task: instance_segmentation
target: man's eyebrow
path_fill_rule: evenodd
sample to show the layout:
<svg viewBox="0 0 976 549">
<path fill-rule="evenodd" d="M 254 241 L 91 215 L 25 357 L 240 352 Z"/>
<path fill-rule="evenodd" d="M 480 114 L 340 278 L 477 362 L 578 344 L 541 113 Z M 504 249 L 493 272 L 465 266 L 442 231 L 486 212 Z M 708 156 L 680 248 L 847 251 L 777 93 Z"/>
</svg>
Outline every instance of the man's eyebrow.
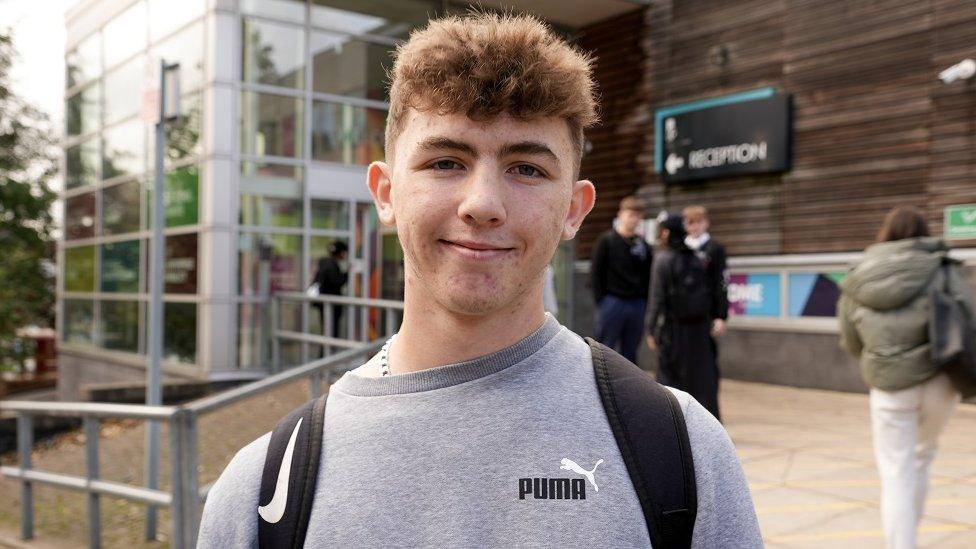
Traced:
<svg viewBox="0 0 976 549">
<path fill-rule="evenodd" d="M 471 144 L 445 137 L 432 136 L 421 141 L 417 147 L 417 151 L 426 153 L 427 152 L 446 150 L 451 150 L 465 153 L 477 157 L 477 153 Z"/>
<path fill-rule="evenodd" d="M 542 155 L 548 157 L 559 166 L 559 159 L 555 153 L 546 145 L 540 142 L 528 141 L 514 143 L 507 144 L 500 150 L 500 156 L 506 156 L 516 154 Z"/>
</svg>

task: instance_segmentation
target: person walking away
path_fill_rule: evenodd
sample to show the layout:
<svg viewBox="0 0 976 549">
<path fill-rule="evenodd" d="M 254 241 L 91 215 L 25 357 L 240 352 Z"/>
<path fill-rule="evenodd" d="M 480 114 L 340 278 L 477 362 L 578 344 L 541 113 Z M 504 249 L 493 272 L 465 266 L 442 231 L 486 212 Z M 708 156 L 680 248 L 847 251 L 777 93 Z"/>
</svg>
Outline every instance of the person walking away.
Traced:
<svg viewBox="0 0 976 549">
<path fill-rule="evenodd" d="M 319 295 L 343 295 L 343 288 L 348 280 L 348 273 L 342 270 L 341 264 L 348 256 L 348 247 L 346 243 L 340 240 L 336 240 L 330 246 L 330 256 L 319 259 L 318 267 L 313 278 L 313 284 L 317 286 Z M 331 337 L 339 337 L 342 316 L 344 307 L 340 305 L 332 305 L 332 322 Z M 325 320 L 323 313 L 324 306 L 322 302 L 313 304 L 324 324 Z"/>
<path fill-rule="evenodd" d="M 621 201 L 615 221 L 615 226 L 600 236 L 591 255 L 591 281 L 594 298 L 598 311 L 596 339 L 611 348 L 619 347 L 620 353 L 632 362 L 636 362 L 637 349 L 642 333 L 647 300 L 647 293 L 653 256 L 651 248 L 644 239 L 636 233 L 643 215 L 634 196 L 628 196 Z"/>
<path fill-rule="evenodd" d="M 646 320 L 648 346 L 659 354 L 659 381 L 663 384 L 688 392 L 717 419 L 720 419 L 718 396 L 719 377 L 712 342 L 712 334 L 714 302 L 713 285 L 709 284 L 706 264 L 685 244 L 686 234 L 682 215 L 669 215 L 660 226 L 660 238 L 666 245 L 657 253 L 654 260 Z"/>
<path fill-rule="evenodd" d="M 928 334 L 929 291 L 936 285 L 948 284 L 950 293 L 963 299 L 968 315 L 972 320 L 973 296 L 957 265 L 950 262 L 947 270 L 941 268 L 947 260 L 948 248 L 940 239 L 931 237 L 923 215 L 914 207 L 898 207 L 888 213 L 875 243 L 865 250 L 864 257 L 841 284 L 842 293 L 838 307 L 842 347 L 859 359 L 862 377 L 870 388 L 870 405 L 874 451 L 882 486 L 881 511 L 887 547 L 891 549 L 910 549 L 916 547 L 916 530 L 924 510 L 930 464 L 935 457 L 938 438 L 961 397 L 947 375 L 932 363 Z"/>
</svg>

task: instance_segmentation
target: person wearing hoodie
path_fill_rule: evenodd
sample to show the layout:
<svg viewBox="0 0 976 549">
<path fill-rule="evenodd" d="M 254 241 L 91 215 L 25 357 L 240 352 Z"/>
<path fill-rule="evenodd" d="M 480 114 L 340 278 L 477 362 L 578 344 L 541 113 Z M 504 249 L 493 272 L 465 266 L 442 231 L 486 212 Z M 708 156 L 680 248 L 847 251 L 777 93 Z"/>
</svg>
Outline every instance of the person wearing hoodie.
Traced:
<svg viewBox="0 0 976 549">
<path fill-rule="evenodd" d="M 923 512 L 927 488 L 929 467 L 935 456 L 938 438 L 961 397 L 947 375 L 932 362 L 928 335 L 929 291 L 934 285 L 946 283 L 941 266 L 947 261 L 949 292 L 964 299 L 972 318 L 972 293 L 957 265 L 947 259 L 948 249 L 940 239 L 932 237 L 920 210 L 910 207 L 898 207 L 888 213 L 875 243 L 866 249 L 862 260 L 842 283 L 838 311 L 842 346 L 859 360 L 862 377 L 870 388 L 870 404 L 874 450 L 882 486 L 881 511 L 887 547 L 899 549 L 914 548 L 916 544 L 916 529 Z"/>
<path fill-rule="evenodd" d="M 718 398 L 719 376 L 712 336 L 717 287 L 709 278 L 711 272 L 701 258 L 684 243 L 687 235 L 682 215 L 670 214 L 660 224 L 659 242 L 663 244 L 662 248 L 654 257 L 645 324 L 647 328 L 647 344 L 659 357 L 659 382 L 689 393 L 716 418 L 720 419 Z"/>
</svg>

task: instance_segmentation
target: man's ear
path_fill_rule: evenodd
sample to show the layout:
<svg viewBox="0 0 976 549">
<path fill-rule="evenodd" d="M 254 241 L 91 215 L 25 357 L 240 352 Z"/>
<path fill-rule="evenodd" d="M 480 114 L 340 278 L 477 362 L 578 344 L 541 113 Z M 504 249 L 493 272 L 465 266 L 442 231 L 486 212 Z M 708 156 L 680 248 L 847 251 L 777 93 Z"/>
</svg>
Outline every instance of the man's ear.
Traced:
<svg viewBox="0 0 976 549">
<path fill-rule="evenodd" d="M 392 202 L 392 187 L 391 168 L 386 162 L 375 161 L 368 166 L 367 177 L 368 187 L 373 199 L 377 212 L 379 220 L 384 224 L 388 226 L 395 226 L 395 217 Z"/>
<path fill-rule="evenodd" d="M 596 194 L 594 185 L 588 180 L 581 180 L 574 183 L 569 211 L 564 222 L 561 238 L 564 240 L 570 240 L 574 238 L 582 223 L 585 218 L 594 206 L 595 202 Z"/>
</svg>

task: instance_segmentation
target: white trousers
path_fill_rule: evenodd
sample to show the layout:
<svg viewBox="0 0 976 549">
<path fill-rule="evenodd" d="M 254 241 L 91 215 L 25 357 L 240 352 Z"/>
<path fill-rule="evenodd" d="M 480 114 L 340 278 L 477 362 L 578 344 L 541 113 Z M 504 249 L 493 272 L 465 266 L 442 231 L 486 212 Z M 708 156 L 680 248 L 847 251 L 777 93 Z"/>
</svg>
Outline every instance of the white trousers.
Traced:
<svg viewBox="0 0 976 549">
<path fill-rule="evenodd" d="M 914 549 L 916 545 L 916 528 L 922 516 L 928 484 L 929 467 L 935 456 L 938 437 L 952 414 L 960 397 L 945 374 L 940 374 L 926 382 L 907 389 L 892 392 L 871 388 L 870 401 L 874 449 L 882 487 L 881 510 L 887 548 L 892 549 Z"/>
</svg>

